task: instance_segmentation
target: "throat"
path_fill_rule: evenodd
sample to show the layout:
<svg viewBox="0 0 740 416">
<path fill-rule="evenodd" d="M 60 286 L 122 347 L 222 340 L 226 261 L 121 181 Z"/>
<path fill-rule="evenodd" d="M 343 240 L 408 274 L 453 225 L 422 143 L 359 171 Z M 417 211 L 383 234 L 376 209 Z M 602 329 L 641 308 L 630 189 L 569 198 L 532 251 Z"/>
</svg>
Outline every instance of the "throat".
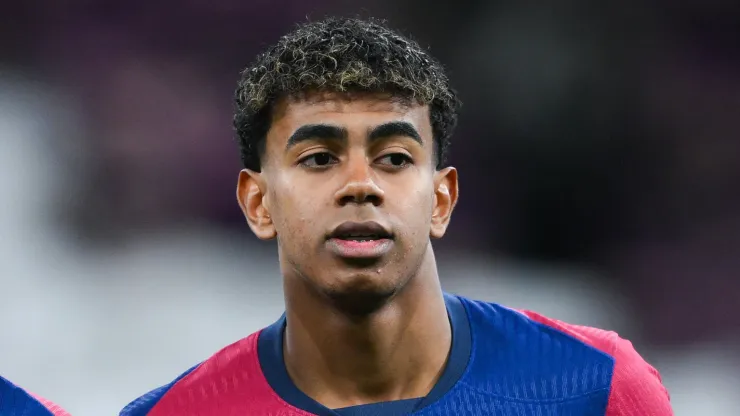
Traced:
<svg viewBox="0 0 740 416">
<path fill-rule="evenodd" d="M 428 394 L 442 374 L 451 348 L 451 330 L 443 298 L 439 296 L 438 301 L 422 303 L 412 302 L 411 305 L 424 305 L 424 307 L 409 308 L 395 300 L 369 315 L 352 317 L 344 314 L 326 315 L 320 325 L 307 321 L 308 316 L 298 316 L 288 313 L 283 345 L 283 353 L 286 369 L 295 386 L 314 400 L 329 408 L 339 408 L 371 403 L 421 398 Z"/>
</svg>

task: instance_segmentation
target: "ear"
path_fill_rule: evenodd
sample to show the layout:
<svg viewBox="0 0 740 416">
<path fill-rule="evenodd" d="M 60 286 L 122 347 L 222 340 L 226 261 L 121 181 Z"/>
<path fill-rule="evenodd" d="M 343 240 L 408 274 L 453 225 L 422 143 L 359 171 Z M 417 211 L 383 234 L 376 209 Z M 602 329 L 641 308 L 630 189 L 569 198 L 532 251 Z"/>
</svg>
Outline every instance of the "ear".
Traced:
<svg viewBox="0 0 740 416">
<path fill-rule="evenodd" d="M 237 198 L 239 205 L 242 210 L 251 229 L 257 237 L 263 240 L 269 240 L 276 237 L 276 230 L 270 215 L 266 183 L 262 173 L 244 169 L 239 174 L 237 189 Z"/>
<path fill-rule="evenodd" d="M 454 167 L 448 167 L 435 172 L 434 183 L 434 203 L 431 222 L 430 237 L 435 238 L 441 238 L 445 233 L 450 222 L 451 216 L 458 199 L 458 181 L 457 172 Z"/>
</svg>

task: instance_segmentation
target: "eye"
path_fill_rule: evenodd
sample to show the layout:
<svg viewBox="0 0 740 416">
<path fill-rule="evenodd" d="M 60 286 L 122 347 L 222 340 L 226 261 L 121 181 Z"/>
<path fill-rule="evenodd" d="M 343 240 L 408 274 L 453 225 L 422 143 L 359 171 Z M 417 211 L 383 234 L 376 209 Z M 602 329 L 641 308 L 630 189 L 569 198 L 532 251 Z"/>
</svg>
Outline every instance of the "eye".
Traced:
<svg viewBox="0 0 740 416">
<path fill-rule="evenodd" d="M 376 163 L 385 166 L 398 169 L 399 168 L 403 168 L 407 166 L 412 163 L 411 157 L 403 153 L 392 153 L 383 156 L 377 159 Z"/>
<path fill-rule="evenodd" d="M 307 167 L 312 168 L 322 168 L 327 167 L 334 164 L 338 161 L 336 157 L 327 152 L 319 152 L 310 155 L 300 160 L 300 164 Z"/>
</svg>

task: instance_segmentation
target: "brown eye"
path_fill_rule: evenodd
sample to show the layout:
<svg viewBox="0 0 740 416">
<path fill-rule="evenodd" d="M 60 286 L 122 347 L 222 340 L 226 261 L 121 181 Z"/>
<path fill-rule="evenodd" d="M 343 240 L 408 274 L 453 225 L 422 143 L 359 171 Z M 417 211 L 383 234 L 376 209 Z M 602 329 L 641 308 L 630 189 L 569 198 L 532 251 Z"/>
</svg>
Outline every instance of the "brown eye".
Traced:
<svg viewBox="0 0 740 416">
<path fill-rule="evenodd" d="M 299 163 L 307 167 L 314 168 L 320 168 L 329 166 L 337 162 L 337 160 L 334 156 L 329 153 L 325 152 L 321 152 L 319 153 L 315 153 L 301 160 Z"/>
<path fill-rule="evenodd" d="M 411 158 L 407 155 L 403 153 L 391 153 L 393 154 L 388 154 L 378 159 L 377 163 L 386 166 L 394 168 L 402 168 L 412 163 Z"/>
</svg>

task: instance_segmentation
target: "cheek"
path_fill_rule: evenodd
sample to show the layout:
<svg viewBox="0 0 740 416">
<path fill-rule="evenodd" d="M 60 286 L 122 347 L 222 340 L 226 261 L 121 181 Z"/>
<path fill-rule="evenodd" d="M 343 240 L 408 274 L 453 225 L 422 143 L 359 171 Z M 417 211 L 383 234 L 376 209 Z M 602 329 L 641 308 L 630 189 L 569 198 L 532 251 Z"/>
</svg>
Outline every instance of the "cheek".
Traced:
<svg viewBox="0 0 740 416">
<path fill-rule="evenodd" d="M 418 187 L 413 190 L 404 192 L 402 197 L 398 199 L 397 208 L 397 213 L 402 216 L 405 224 L 413 225 L 414 230 L 408 231 L 425 232 L 427 230 L 417 230 L 431 224 L 431 218 L 434 202 L 434 194 L 429 187 Z"/>
<path fill-rule="evenodd" d="M 288 235 L 292 238 L 283 241 L 295 241 L 296 245 L 301 245 L 313 236 L 321 232 L 319 225 L 316 220 L 321 209 L 319 199 L 313 197 L 309 194 L 301 193 L 301 188 L 294 185 L 286 184 L 286 186 L 273 188 L 273 203 L 272 214 L 277 233 L 284 235 Z"/>
</svg>

